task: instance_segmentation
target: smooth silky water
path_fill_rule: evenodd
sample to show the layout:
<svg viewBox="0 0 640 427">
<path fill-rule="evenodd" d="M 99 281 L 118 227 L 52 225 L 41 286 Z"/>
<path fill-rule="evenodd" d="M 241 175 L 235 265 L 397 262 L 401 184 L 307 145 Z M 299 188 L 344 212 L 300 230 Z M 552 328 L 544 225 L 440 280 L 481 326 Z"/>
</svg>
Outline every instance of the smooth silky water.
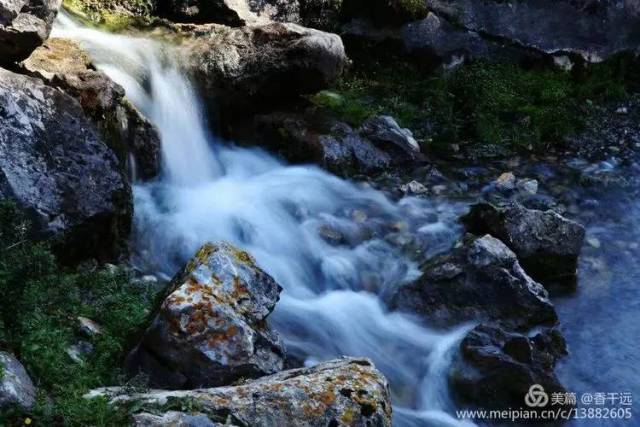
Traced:
<svg viewBox="0 0 640 427">
<path fill-rule="evenodd" d="M 97 67 L 125 88 L 128 98 L 159 128 L 162 144 L 162 173 L 156 181 L 135 184 L 134 263 L 142 269 L 169 277 L 207 241 L 228 241 L 248 251 L 285 289 L 270 321 L 284 338 L 288 353 L 310 364 L 344 355 L 370 357 L 390 382 L 394 405 L 394 424 L 400 426 L 467 426 L 452 416 L 455 410 L 447 384 L 447 371 L 456 348 L 469 325 L 447 332 L 431 330 L 412 317 L 387 311 L 384 302 L 396 286 L 419 275 L 416 265 L 375 230 L 400 222 L 429 243 L 429 254 L 448 248 L 460 234 L 455 224 L 462 207 L 445 204 L 436 205 L 425 199 L 407 198 L 395 203 L 372 189 L 336 177 L 314 166 L 289 166 L 261 150 L 234 147 L 210 134 L 197 94 L 178 65 L 176 49 L 149 39 L 111 34 L 83 27 L 61 12 L 52 36 L 75 39 L 89 51 Z M 318 231 L 327 225 L 347 236 L 349 245 L 328 245 Z"/>
</svg>

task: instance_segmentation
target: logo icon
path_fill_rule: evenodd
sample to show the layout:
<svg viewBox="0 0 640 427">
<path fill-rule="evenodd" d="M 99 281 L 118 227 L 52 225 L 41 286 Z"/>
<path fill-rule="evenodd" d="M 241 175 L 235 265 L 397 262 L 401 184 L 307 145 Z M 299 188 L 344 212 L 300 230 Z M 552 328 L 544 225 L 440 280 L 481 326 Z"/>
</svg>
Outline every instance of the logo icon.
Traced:
<svg viewBox="0 0 640 427">
<path fill-rule="evenodd" d="M 527 406 L 532 407 L 543 407 L 547 405 L 549 401 L 549 397 L 542 386 L 538 384 L 534 384 L 529 388 L 528 392 L 525 396 L 525 402 Z"/>
</svg>

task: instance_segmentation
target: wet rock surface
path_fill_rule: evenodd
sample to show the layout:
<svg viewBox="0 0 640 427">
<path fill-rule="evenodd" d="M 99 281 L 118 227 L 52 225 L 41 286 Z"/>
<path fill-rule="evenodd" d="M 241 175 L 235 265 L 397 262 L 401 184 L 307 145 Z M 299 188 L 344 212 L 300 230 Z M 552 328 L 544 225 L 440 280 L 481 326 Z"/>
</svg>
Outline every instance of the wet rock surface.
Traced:
<svg viewBox="0 0 640 427">
<path fill-rule="evenodd" d="M 29 409 L 35 404 L 36 398 L 36 390 L 31 380 L 23 366 L 15 357 L 8 353 L 0 351 L 0 409 L 7 409 L 14 405 L 25 409 Z"/>
<path fill-rule="evenodd" d="M 390 304 L 393 309 L 414 313 L 423 317 L 428 323 L 440 326 L 457 324 L 465 321 L 490 319 L 498 321 L 509 328 L 526 329 L 541 324 L 554 324 L 557 319 L 554 307 L 549 300 L 547 291 L 527 275 L 521 267 L 514 253 L 500 241 L 489 235 L 478 238 L 466 237 L 461 245 L 450 252 L 428 261 L 422 268 L 422 276 L 415 282 L 400 286 L 392 298 Z"/>
<path fill-rule="evenodd" d="M 157 130 L 126 100 L 124 89 L 102 72 L 95 69 L 88 54 L 74 41 L 65 39 L 53 38 L 37 49 L 22 64 L 23 69 L 29 74 L 42 79 L 48 84 L 59 88 L 79 101 L 86 115 L 95 123 L 103 140 L 117 155 L 123 170 L 126 170 L 130 154 L 135 159 L 137 178 L 148 179 L 155 177 L 159 171 L 160 159 L 160 140 Z"/>
<path fill-rule="evenodd" d="M 234 28 L 212 25 L 178 27 L 178 31 L 187 37 L 183 44 L 186 54 L 186 67 L 200 85 L 205 96 L 214 98 L 221 112 L 230 107 L 235 110 L 255 110 L 268 105 L 270 108 L 301 94 L 312 93 L 323 88 L 339 76 L 349 63 L 341 39 L 337 35 L 302 27 L 295 24 L 270 23 Z"/>
<path fill-rule="evenodd" d="M 142 408 L 155 409 L 154 413 L 168 404 L 189 401 L 197 405 L 198 411 L 194 414 L 172 412 L 156 415 L 146 412 L 133 416 L 137 426 L 156 426 L 167 420 L 196 420 L 207 425 L 230 424 L 234 425 L 269 426 L 279 425 L 332 426 L 348 425 L 353 426 L 391 426 L 391 405 L 387 381 L 368 359 L 343 358 L 319 364 L 313 367 L 285 371 L 235 386 L 184 391 L 167 391 L 153 390 L 146 393 L 131 394 L 125 389 L 110 388 L 94 390 L 86 397 L 105 396 L 114 404 L 135 404 Z"/>
<path fill-rule="evenodd" d="M 206 244 L 168 286 L 165 298 L 140 343 L 128 357 L 127 366 L 131 373 L 143 372 L 147 375 L 152 386 L 177 389 L 225 385 L 242 378 L 258 377 L 280 371 L 283 367 L 284 349 L 278 334 L 271 330 L 266 319 L 275 306 L 281 289 L 275 281 L 257 266 L 250 255 L 226 243 Z"/>
<path fill-rule="evenodd" d="M 0 196 L 14 199 L 31 217 L 38 232 L 44 236 L 54 237 L 63 259 L 83 259 L 89 257 L 112 259 L 120 253 L 130 230 L 132 211 L 131 189 L 120 169 L 115 154 L 99 138 L 94 126 L 86 117 L 79 103 L 73 98 L 39 80 L 0 69 Z"/>
<path fill-rule="evenodd" d="M 467 230 L 478 235 L 491 234 L 504 242 L 517 256 L 525 271 L 535 279 L 548 286 L 554 287 L 575 283 L 578 259 L 585 237 L 585 230 L 582 225 L 567 219 L 552 211 L 543 211 L 528 209 L 517 203 L 510 203 L 501 208 L 489 204 L 479 204 L 472 206 L 470 213 L 461 219 Z"/>
<path fill-rule="evenodd" d="M 556 329 L 548 329 L 530 337 L 516 333 L 506 332 L 497 326 L 487 325 L 479 325 L 469 332 L 460 345 L 460 354 L 451 369 L 450 380 L 458 399 L 465 404 L 471 404 L 493 409 L 501 409 L 526 407 L 524 398 L 532 385 L 539 384 L 549 396 L 554 393 L 565 393 L 566 391 L 554 373 L 554 368 L 558 360 L 567 354 L 566 344 L 561 334 Z"/>
<path fill-rule="evenodd" d="M 52 25 L 60 6 L 61 0 L 1 0 L 0 5 L 0 65 L 6 65 L 23 60 L 30 55 L 32 51 L 42 44 L 48 37 L 51 31 Z"/>
</svg>

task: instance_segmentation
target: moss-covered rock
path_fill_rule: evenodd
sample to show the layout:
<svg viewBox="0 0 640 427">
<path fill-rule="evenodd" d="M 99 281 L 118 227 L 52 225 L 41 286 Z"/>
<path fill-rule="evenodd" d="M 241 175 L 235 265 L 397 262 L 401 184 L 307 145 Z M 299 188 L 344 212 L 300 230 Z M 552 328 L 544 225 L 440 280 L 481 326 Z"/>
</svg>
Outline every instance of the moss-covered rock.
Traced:
<svg viewBox="0 0 640 427">
<path fill-rule="evenodd" d="M 132 26 L 144 26 L 149 25 L 156 20 L 155 16 L 158 10 L 158 0 L 63 0 L 63 5 L 66 10 L 86 21 L 110 30 L 122 30 Z"/>
</svg>

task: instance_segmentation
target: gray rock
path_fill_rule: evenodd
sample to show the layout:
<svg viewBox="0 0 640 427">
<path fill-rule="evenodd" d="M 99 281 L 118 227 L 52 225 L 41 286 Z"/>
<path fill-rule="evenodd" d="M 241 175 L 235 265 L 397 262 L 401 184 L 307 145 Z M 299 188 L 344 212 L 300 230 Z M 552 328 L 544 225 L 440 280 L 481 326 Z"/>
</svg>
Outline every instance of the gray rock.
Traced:
<svg viewBox="0 0 640 427">
<path fill-rule="evenodd" d="M 99 324 L 94 321 L 90 319 L 85 317 L 80 316 L 77 317 L 78 325 L 81 333 L 87 337 L 90 338 L 103 334 L 103 328 Z"/>
<path fill-rule="evenodd" d="M 168 426 L 177 427 L 221 427 L 225 425 L 221 423 L 211 421 L 206 415 L 201 413 L 189 414 L 181 412 L 171 411 L 158 415 L 147 413 L 141 413 L 134 415 L 133 420 L 134 420 L 133 425 L 136 427 L 164 427 Z"/>
<path fill-rule="evenodd" d="M 95 69 L 88 54 L 75 41 L 57 38 L 46 40 L 44 45 L 39 47 L 20 65 L 28 74 L 43 79 L 47 84 L 59 88 L 79 101 L 86 115 L 93 121 L 100 132 L 102 139 L 117 155 L 123 170 L 127 168 L 127 163 L 132 155 L 136 164 L 137 178 L 145 180 L 155 177 L 159 171 L 160 159 L 160 138 L 156 129 L 126 100 L 124 89 L 102 72 Z"/>
<path fill-rule="evenodd" d="M 517 329 L 526 329 L 539 324 L 549 324 L 557 322 L 557 315 L 544 287 L 533 280 L 522 270 L 514 253 L 500 241 L 487 235 L 480 238 L 474 239 L 467 236 L 462 245 L 445 254 L 427 262 L 422 268 L 423 275 L 414 282 L 403 285 L 394 294 L 390 303 L 392 308 L 418 314 L 431 324 L 446 326 L 466 321 L 489 319 L 499 321 L 507 327 Z"/>
<path fill-rule="evenodd" d="M 226 243 L 206 244 L 168 286 L 165 299 L 139 344 L 127 358 L 127 366 L 131 373 L 143 372 L 148 375 L 152 385 L 157 387 L 184 388 L 225 385 L 242 378 L 256 377 L 280 371 L 283 367 L 284 349 L 279 336 L 271 330 L 266 319 L 275 306 L 281 289 L 275 281 L 257 266 L 251 256 Z"/>
<path fill-rule="evenodd" d="M 401 128 L 392 116 L 374 116 L 365 121 L 362 125 L 361 129 L 361 133 L 376 144 L 386 146 L 390 145 L 399 150 L 411 159 L 415 159 L 420 154 L 420 146 L 414 138 L 412 132 L 408 129 Z"/>
<path fill-rule="evenodd" d="M 144 412 L 134 417 L 139 426 L 155 426 L 159 416 L 149 416 L 151 411 L 157 412 L 157 408 L 171 402 L 187 401 L 197 406 L 200 413 L 207 414 L 210 424 L 206 423 L 199 414 L 195 415 L 202 424 L 185 424 L 207 426 L 219 424 L 245 425 L 259 427 L 284 426 L 321 426 L 346 425 L 359 427 L 372 426 L 391 426 L 391 404 L 387 381 L 368 359 L 344 358 L 323 363 L 311 368 L 294 369 L 247 382 L 236 386 L 183 391 L 168 391 L 152 390 L 147 393 L 135 394 L 124 388 L 97 389 L 88 394 L 87 398 L 102 396 L 109 398 L 113 404 L 135 404 Z M 184 421 L 191 415 L 171 413 L 160 415 L 160 419 Z"/>
<path fill-rule="evenodd" d="M 469 332 L 460 344 L 460 354 L 453 363 L 450 373 L 450 381 L 457 398 L 464 403 L 492 409 L 501 409 L 527 407 L 524 398 L 532 385 L 541 385 L 549 397 L 553 393 L 566 393 L 565 389 L 554 374 L 554 368 L 558 359 L 567 354 L 565 340 L 556 329 L 548 329 L 531 337 L 515 333 L 506 332 L 496 326 L 480 325 Z M 550 399 L 546 407 L 541 409 L 550 409 Z"/>
<path fill-rule="evenodd" d="M 130 231 L 132 208 L 131 190 L 128 181 L 121 171 L 113 151 L 100 141 L 94 126 L 85 116 L 80 104 L 73 98 L 56 89 L 46 85 L 40 80 L 16 74 L 0 69 L 0 171 L 0 196 L 14 199 L 31 217 L 35 229 L 40 235 L 55 237 L 56 248 L 63 259 L 83 259 L 91 257 L 108 260 L 116 257 L 122 249 Z"/>
<path fill-rule="evenodd" d="M 0 0 L 0 66 L 8 65 L 22 60 L 29 56 L 31 52 L 43 43 L 48 37 L 51 31 L 52 25 L 62 0 Z"/>
<path fill-rule="evenodd" d="M 250 10 L 247 0 L 168 0 L 165 7 L 161 8 L 162 14 L 178 22 L 203 23 L 216 23 L 234 26 L 242 26 L 257 22 L 259 17 Z"/>
<path fill-rule="evenodd" d="M 221 110 L 253 110 L 266 105 L 271 106 L 288 98 L 321 90 L 339 76 L 349 63 L 342 41 L 337 35 L 302 27 L 295 24 L 270 23 L 262 25 L 253 25 L 240 28 L 231 28 L 218 25 L 182 26 L 177 27 L 184 37 L 183 50 L 186 56 L 185 66 L 199 84 L 205 96 L 214 98 Z"/>
<path fill-rule="evenodd" d="M 313 117 L 309 118 L 302 115 L 283 113 L 273 113 L 256 117 L 255 122 L 256 132 L 270 148 L 279 152 L 290 161 L 306 163 L 313 162 L 337 174 L 346 175 L 355 172 L 368 172 L 379 171 L 394 165 L 396 160 L 376 146 L 370 141 L 360 135 L 358 131 L 345 123 L 335 122 L 317 128 Z M 252 138 L 251 142 L 255 143 L 258 138 Z"/>
<path fill-rule="evenodd" d="M 479 235 L 488 233 L 500 239 L 515 252 L 525 271 L 535 279 L 550 287 L 573 286 L 577 269 L 577 262 L 585 236 L 585 230 L 583 226 L 552 211 L 541 211 L 528 209 L 517 203 L 510 203 L 501 208 L 485 203 L 474 205 L 469 213 L 461 219 L 469 232 Z"/>
<path fill-rule="evenodd" d="M 640 1 L 636 0 L 541 0 L 537 1 L 517 0 L 506 2 L 499 1 L 453 0 L 426 0 L 429 10 L 466 29 L 486 35 L 490 38 L 504 40 L 511 44 L 549 54 L 571 53 L 581 55 L 586 61 L 599 62 L 618 52 L 626 50 L 636 50 L 640 43 L 640 34 L 637 30 L 640 25 Z"/>
<path fill-rule="evenodd" d="M 29 409 L 34 405 L 36 398 L 36 390 L 32 382 L 25 369 L 17 359 L 8 353 L 0 351 L 0 410 L 15 405 L 25 409 Z"/>
</svg>

